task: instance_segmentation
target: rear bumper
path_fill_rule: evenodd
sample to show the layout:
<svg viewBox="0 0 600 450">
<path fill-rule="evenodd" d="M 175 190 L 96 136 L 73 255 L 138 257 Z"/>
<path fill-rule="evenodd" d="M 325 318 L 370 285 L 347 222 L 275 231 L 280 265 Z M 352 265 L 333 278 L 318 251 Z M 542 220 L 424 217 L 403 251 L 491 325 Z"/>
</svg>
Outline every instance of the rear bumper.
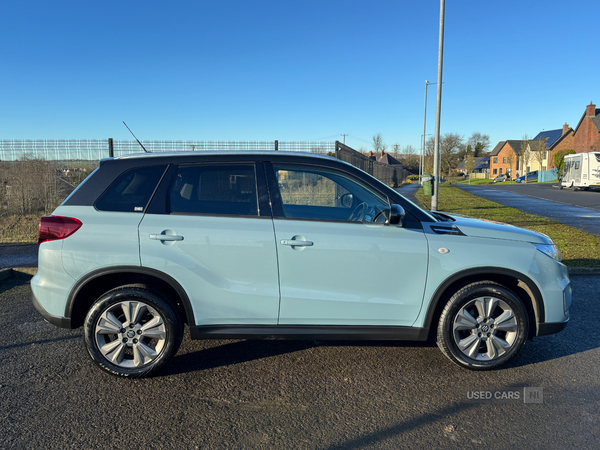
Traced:
<svg viewBox="0 0 600 450">
<path fill-rule="evenodd" d="M 32 292 L 32 302 L 35 308 L 43 317 L 46 321 L 58 327 L 71 329 L 71 319 L 66 317 L 55 316 L 47 312 L 37 299 L 35 295 Z"/>
</svg>

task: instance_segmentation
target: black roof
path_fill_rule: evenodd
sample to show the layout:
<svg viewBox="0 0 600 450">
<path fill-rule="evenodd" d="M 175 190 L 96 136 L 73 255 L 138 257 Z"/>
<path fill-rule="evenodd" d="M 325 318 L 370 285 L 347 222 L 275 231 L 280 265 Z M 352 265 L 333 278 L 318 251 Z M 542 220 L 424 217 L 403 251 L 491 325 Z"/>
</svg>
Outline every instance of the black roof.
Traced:
<svg viewBox="0 0 600 450">
<path fill-rule="evenodd" d="M 562 127 L 561 129 L 543 131 L 533 138 L 533 140 L 545 140 L 548 148 L 552 147 L 561 136 L 563 133 Z"/>
</svg>

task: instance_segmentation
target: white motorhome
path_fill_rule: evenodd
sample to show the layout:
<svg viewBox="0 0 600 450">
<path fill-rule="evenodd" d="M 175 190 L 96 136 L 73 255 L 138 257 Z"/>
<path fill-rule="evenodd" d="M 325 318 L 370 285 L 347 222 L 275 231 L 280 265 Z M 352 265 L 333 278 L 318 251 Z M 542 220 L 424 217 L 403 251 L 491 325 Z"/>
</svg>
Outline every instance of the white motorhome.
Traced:
<svg viewBox="0 0 600 450">
<path fill-rule="evenodd" d="M 563 172 L 560 183 L 560 188 L 577 188 L 581 190 L 587 190 L 591 187 L 596 186 L 600 187 L 600 152 L 590 152 L 588 153 L 583 153 L 566 155 L 564 159 L 564 165 Z"/>
</svg>

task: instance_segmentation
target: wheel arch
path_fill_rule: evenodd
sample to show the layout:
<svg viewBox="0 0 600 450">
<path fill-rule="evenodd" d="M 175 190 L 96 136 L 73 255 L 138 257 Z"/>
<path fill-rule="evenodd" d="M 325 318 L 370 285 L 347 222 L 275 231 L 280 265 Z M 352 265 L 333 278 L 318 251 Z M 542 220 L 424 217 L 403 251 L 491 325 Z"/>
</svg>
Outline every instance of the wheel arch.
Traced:
<svg viewBox="0 0 600 450">
<path fill-rule="evenodd" d="M 77 328 L 83 325 L 87 313 L 95 301 L 103 294 L 115 288 L 125 285 L 138 285 L 161 293 L 172 302 L 175 310 L 185 323 L 195 325 L 194 316 L 190 301 L 185 291 L 178 282 L 169 276 L 159 271 L 153 269 L 135 266 L 119 266 L 101 269 L 91 272 L 77 282 L 71 291 L 69 295 L 65 310 L 65 317 L 71 318 L 71 328 Z"/>
<path fill-rule="evenodd" d="M 539 324 L 544 322 L 545 312 L 541 293 L 533 281 L 521 273 L 509 269 L 492 267 L 482 267 L 462 271 L 451 276 L 438 286 L 426 313 L 424 327 L 429 329 L 429 339 L 435 339 L 436 331 L 440 316 L 444 307 L 453 294 L 462 288 L 473 283 L 483 281 L 492 281 L 502 285 L 511 290 L 523 303 L 527 311 L 530 324 L 528 337 L 532 338 L 539 333 Z"/>
</svg>

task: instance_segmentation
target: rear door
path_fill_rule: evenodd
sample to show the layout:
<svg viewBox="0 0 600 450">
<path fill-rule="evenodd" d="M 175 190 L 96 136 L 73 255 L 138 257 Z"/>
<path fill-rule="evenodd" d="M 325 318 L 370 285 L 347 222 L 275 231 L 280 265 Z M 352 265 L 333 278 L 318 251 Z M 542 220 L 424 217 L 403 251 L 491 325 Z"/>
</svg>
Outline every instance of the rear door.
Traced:
<svg viewBox="0 0 600 450">
<path fill-rule="evenodd" d="M 254 162 L 242 163 L 218 163 L 171 166 L 139 228 L 141 262 L 143 266 L 159 270 L 175 279 L 186 291 L 190 299 L 197 325 L 238 324 L 276 324 L 279 310 L 279 293 L 276 252 L 271 214 L 266 196 L 259 194 L 265 189 L 264 182 L 258 188 L 259 180 L 265 179 L 261 163 L 258 171 Z"/>
</svg>

